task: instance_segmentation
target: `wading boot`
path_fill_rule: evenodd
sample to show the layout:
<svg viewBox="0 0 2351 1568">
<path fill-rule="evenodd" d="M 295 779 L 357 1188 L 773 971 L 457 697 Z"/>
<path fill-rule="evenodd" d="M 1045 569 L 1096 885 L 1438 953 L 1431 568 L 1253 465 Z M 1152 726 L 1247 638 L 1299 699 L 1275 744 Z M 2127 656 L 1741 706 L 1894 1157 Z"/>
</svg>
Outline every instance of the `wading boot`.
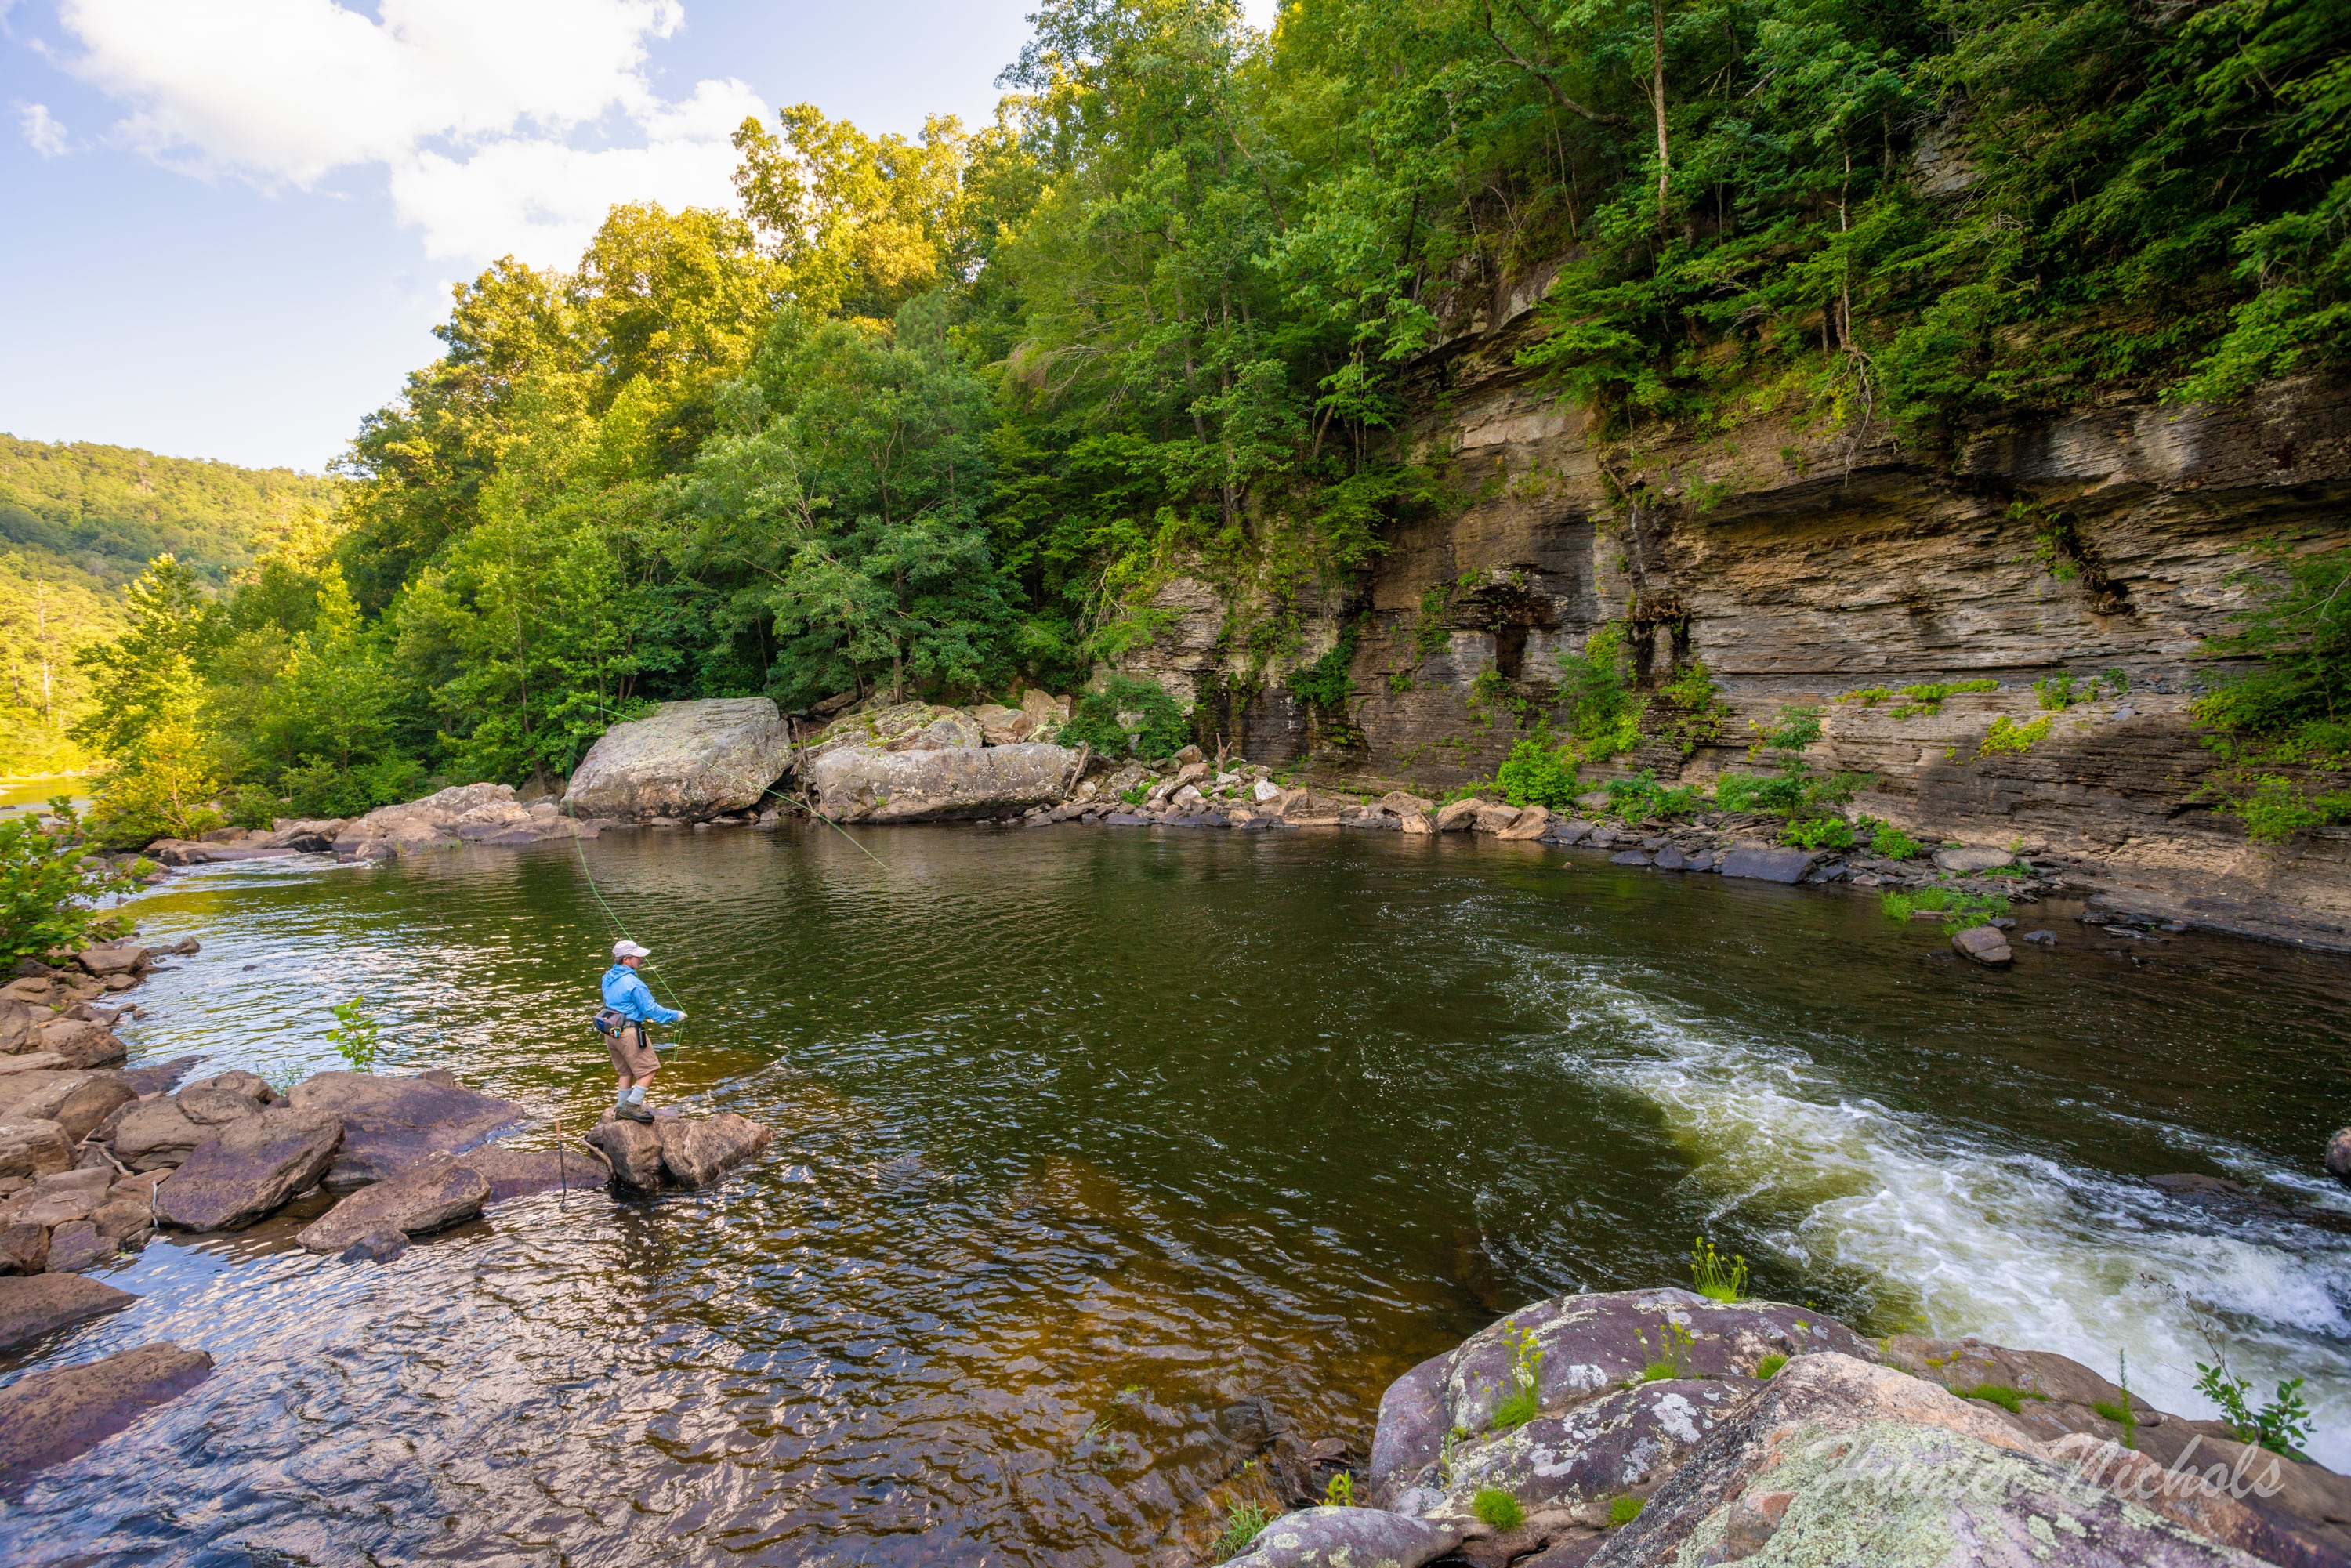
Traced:
<svg viewBox="0 0 2351 1568">
<path fill-rule="evenodd" d="M 624 1103 L 616 1107 L 617 1114 L 623 1118 L 641 1123 L 651 1124 L 655 1120 L 653 1115 L 643 1103 Z"/>
</svg>

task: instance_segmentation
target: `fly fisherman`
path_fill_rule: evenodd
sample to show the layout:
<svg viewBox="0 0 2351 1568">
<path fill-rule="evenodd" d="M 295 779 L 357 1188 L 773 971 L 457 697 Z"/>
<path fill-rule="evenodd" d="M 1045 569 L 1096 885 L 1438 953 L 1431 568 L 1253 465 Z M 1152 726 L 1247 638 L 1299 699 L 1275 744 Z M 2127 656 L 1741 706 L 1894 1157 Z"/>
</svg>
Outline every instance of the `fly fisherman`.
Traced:
<svg viewBox="0 0 2351 1568">
<path fill-rule="evenodd" d="M 636 1122 L 650 1123 L 655 1119 L 644 1104 L 645 1088 L 660 1066 L 647 1031 L 647 1024 L 681 1022 L 686 1014 L 660 1005 L 635 969 L 650 955 L 649 950 L 625 938 L 613 945 L 613 966 L 603 975 L 600 988 L 608 1012 L 619 1015 L 607 1037 L 611 1055 L 620 1080 L 615 1114 Z"/>
</svg>

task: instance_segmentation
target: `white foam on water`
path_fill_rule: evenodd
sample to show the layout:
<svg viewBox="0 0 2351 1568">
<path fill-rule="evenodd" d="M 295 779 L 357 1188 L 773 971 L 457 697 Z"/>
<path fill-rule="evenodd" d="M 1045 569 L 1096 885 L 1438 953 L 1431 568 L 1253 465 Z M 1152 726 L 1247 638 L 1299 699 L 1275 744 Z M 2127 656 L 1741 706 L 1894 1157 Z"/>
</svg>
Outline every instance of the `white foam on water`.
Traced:
<svg viewBox="0 0 2351 1568">
<path fill-rule="evenodd" d="M 2062 1353 L 2113 1378 L 2119 1353 L 2127 1353 L 2132 1390 L 2159 1407 L 2197 1417 L 2218 1413 L 2194 1388 L 2197 1363 L 2213 1359 L 2199 1318 L 2212 1324 L 2233 1373 L 2252 1380 L 2257 1406 L 2283 1377 L 2300 1376 L 2317 1421 L 2307 1451 L 2338 1470 L 2351 1461 L 2351 1238 L 2304 1228 L 2262 1233 L 2199 1215 L 2151 1187 L 1988 1141 L 1982 1134 L 1848 1093 L 1802 1049 L 1740 1035 L 1740 1026 L 1696 1015 L 1572 959 L 1564 973 L 1547 961 L 1539 983 L 1569 1019 L 1566 1066 L 1583 1079 L 1651 1101 L 1719 1203 L 1799 1266 L 1831 1275 L 1859 1271 L 1882 1283 L 1896 1317 L 1911 1301 L 1926 1333 Z M 2168 1129 L 2252 1179 L 2281 1175 L 2259 1154 L 2182 1129 Z"/>
</svg>

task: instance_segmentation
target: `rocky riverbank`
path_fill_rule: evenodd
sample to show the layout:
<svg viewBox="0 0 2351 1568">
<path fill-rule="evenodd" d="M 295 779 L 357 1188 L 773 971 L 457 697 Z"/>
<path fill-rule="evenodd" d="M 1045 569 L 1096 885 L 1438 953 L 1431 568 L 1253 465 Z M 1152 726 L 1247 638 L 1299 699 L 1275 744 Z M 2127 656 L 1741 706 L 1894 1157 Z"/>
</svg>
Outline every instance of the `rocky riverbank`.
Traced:
<svg viewBox="0 0 2351 1568">
<path fill-rule="evenodd" d="M 2231 1427 L 2155 1410 L 2089 1368 L 2058 1354 L 1903 1334 L 1872 1341 L 1812 1309 L 1662 1289 L 1556 1298 L 1521 1309 L 1396 1380 L 1383 1398 L 1368 1458 L 1334 1466 L 1346 1443 L 1264 1443 L 1249 1470 L 1253 1504 L 1228 1498 L 1222 1518 L 1198 1517 L 1159 1557 L 1163 1565 L 1228 1561 L 1259 1568 L 1468 1564 L 1470 1568 L 1641 1568 L 1744 1562 L 1800 1564 L 2238 1565 L 2264 1563 L 2306 1568 L 2351 1563 L 2351 1479 L 2240 1441 Z M 1279 1513 L 1244 1545 L 1254 1507 Z"/>
<path fill-rule="evenodd" d="M 132 1069 L 113 1027 L 130 1008 L 106 1009 L 99 999 L 132 988 L 165 959 L 199 951 L 193 940 L 164 948 L 126 943 L 87 950 L 54 966 L 28 960 L 0 995 L 0 1353 L 13 1352 L 135 1299 L 83 1275 L 167 1230 L 201 1234 L 246 1228 L 305 1197 L 331 1199 L 293 1238 L 305 1249 L 353 1261 L 388 1261 L 418 1237 L 447 1229 L 519 1197 L 562 1188 L 650 1192 L 710 1185 L 772 1145 L 772 1132 L 733 1113 L 685 1117 L 664 1107 L 652 1125 L 607 1120 L 575 1148 L 517 1148 L 502 1140 L 531 1123 L 524 1106 L 467 1088 L 448 1073 L 318 1072 L 281 1092 L 254 1073 L 233 1070 L 182 1084 L 197 1058 Z M 21 1378 L 0 1392 L 0 1493 L 97 1442 L 210 1375 L 211 1358 L 164 1342 Z"/>
</svg>

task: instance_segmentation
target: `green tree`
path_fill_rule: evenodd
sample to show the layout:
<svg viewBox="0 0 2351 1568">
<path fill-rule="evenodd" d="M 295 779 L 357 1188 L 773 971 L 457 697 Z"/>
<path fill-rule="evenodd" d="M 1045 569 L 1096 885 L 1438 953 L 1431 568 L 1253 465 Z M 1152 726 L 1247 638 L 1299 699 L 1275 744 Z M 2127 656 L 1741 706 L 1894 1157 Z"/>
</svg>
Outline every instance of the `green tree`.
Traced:
<svg viewBox="0 0 2351 1568">
<path fill-rule="evenodd" d="M 90 683 L 90 711 L 71 729 L 73 739 L 97 754 L 117 759 L 135 755 L 149 729 L 171 716 L 185 719 L 197 694 L 194 663 L 214 633 L 208 601 L 198 575 L 169 554 L 157 557 L 129 590 L 125 630 L 116 641 L 88 645 L 77 653 L 75 663 Z"/>
</svg>

